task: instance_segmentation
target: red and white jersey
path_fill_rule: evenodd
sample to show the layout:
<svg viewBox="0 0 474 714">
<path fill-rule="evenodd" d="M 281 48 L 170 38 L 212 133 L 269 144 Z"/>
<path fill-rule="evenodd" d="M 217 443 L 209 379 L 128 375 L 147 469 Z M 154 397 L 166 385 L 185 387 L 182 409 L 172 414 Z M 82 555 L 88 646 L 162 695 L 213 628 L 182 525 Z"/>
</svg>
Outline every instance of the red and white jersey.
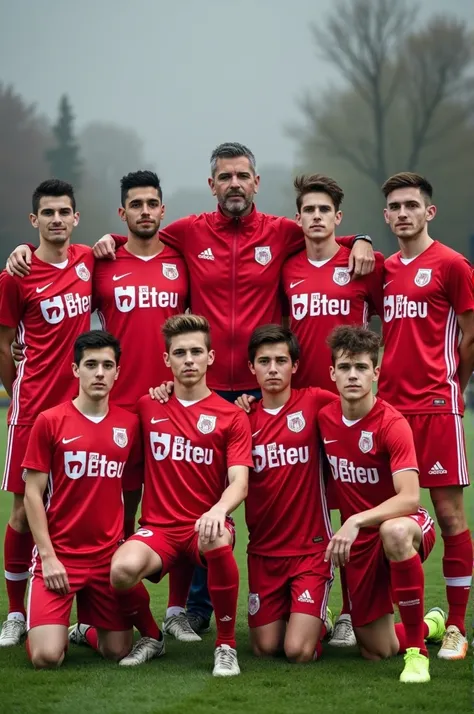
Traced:
<svg viewBox="0 0 474 714">
<path fill-rule="evenodd" d="M 403 470 L 418 470 L 412 430 L 406 420 L 396 409 L 378 397 L 373 407 L 365 417 L 349 425 L 344 422 L 340 400 L 334 402 L 320 411 L 319 418 L 320 431 L 336 488 L 338 504 L 344 521 L 354 514 L 370 509 L 396 495 L 393 483 L 393 474 Z"/>
<path fill-rule="evenodd" d="M 193 526 L 199 517 L 217 503 L 228 484 L 227 471 L 233 465 L 252 466 L 250 425 L 245 412 L 212 392 L 207 398 L 184 405 L 173 394 L 167 404 L 161 404 L 147 396 L 139 400 L 137 413 L 140 419 L 144 445 L 145 470 L 144 475 L 144 488 L 140 524 L 169 528 L 187 526 Z"/>
<path fill-rule="evenodd" d="M 170 316 L 183 313 L 188 305 L 188 278 L 186 266 L 183 259 L 175 250 L 165 246 L 161 253 L 147 260 L 131 254 L 122 246 L 116 251 L 116 261 L 101 260 L 96 262 L 93 287 L 94 297 L 93 303 L 97 310 L 103 327 L 120 340 L 122 351 L 119 377 L 110 397 L 112 401 L 125 408 L 135 408 L 139 398 L 148 393 L 149 388 L 173 379 L 171 370 L 165 366 L 163 359 L 165 345 L 161 330 L 163 324 Z"/>
<path fill-rule="evenodd" d="M 33 252 L 30 275 L 22 278 L 9 276 L 5 271 L 0 274 L 0 324 L 12 328 L 17 328 L 16 340 L 25 345 L 24 358 L 18 366 L 8 418 L 10 424 L 31 425 L 38 414 L 77 394 L 77 381 L 72 374 L 73 348 L 76 338 L 82 333 L 90 329 L 91 317 L 92 278 L 94 263 L 92 250 L 89 246 L 71 245 L 68 249 L 68 262 L 66 267 L 61 268 L 38 259 Z"/>
<path fill-rule="evenodd" d="M 116 406 L 110 406 L 108 414 L 98 423 L 84 416 L 69 400 L 40 414 L 33 425 L 22 467 L 49 474 L 45 498 L 49 534 L 57 557 L 61 560 L 94 559 L 95 563 L 110 560 L 123 533 L 122 476 L 127 465 L 127 476 L 141 483 L 139 439 L 139 424 L 137 416 Z"/>
<path fill-rule="evenodd" d="M 457 373 L 459 362 L 458 348 L 460 332 L 456 316 L 474 309 L 473 275 L 472 268 L 465 257 L 448 247 L 436 241 L 407 265 L 402 262 L 400 253 L 391 256 L 385 262 L 384 308 L 383 334 L 385 347 L 378 389 L 379 395 L 404 413 L 444 413 L 463 414 L 464 406 Z"/>
<path fill-rule="evenodd" d="M 282 279 L 283 289 L 288 302 L 291 329 L 298 338 L 301 348 L 301 354 L 298 370 L 293 378 L 293 383 L 296 388 L 314 386 L 336 392 L 335 384 L 330 378 L 331 353 L 326 341 L 333 329 L 340 325 L 367 325 L 371 314 L 382 314 L 382 291 L 384 267 L 384 256 L 380 253 L 376 253 L 376 266 L 374 272 L 361 278 L 351 279 L 348 267 L 350 249 L 341 245 L 336 255 L 319 267 L 310 262 L 305 250 L 290 258 L 284 265 Z"/>
<path fill-rule="evenodd" d="M 327 506 L 321 459 L 318 418 L 321 408 L 336 399 L 335 395 L 319 388 L 309 388 L 300 390 L 292 390 L 289 401 L 276 413 L 266 412 L 261 401 L 250 415 L 253 449 L 254 467 L 250 474 L 248 495 L 245 502 L 246 520 L 249 531 L 248 553 L 270 556 L 294 556 L 317 552 L 326 548 L 331 535 L 331 526 Z"/>
</svg>

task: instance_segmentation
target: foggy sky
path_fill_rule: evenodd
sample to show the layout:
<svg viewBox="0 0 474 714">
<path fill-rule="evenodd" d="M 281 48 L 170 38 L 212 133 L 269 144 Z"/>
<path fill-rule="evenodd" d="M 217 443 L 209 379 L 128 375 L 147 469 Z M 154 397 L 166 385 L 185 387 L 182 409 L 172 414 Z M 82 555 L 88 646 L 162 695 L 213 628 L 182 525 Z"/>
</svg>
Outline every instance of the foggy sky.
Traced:
<svg viewBox="0 0 474 714">
<path fill-rule="evenodd" d="M 0 82 L 11 83 L 28 101 L 36 103 L 39 110 L 54 121 L 60 94 L 69 93 L 80 128 L 92 120 L 110 121 L 135 128 L 145 143 L 145 155 L 157 168 L 168 192 L 182 186 L 205 185 L 210 151 L 221 141 L 240 141 L 249 145 L 256 154 L 259 165 L 278 162 L 293 165 L 296 145 L 284 134 L 284 126 L 300 119 L 295 99 L 307 88 L 322 91 L 340 78 L 316 58 L 309 30 L 310 21 L 323 22 L 332 0 L 134 0 L 46 0 L 42 4 L 34 0 L 0 1 Z M 434 13 L 453 13 L 471 24 L 473 19 L 472 0 L 413 0 L 421 9 L 422 19 Z"/>
</svg>

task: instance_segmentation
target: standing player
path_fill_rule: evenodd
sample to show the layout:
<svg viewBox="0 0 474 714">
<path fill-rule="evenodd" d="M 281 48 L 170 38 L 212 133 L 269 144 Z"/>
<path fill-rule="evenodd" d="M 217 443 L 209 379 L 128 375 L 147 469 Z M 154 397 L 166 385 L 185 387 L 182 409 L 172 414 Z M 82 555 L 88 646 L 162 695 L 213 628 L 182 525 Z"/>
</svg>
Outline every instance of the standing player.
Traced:
<svg viewBox="0 0 474 714">
<path fill-rule="evenodd" d="M 73 601 L 76 595 L 79 617 L 98 628 L 98 649 L 105 657 L 120 660 L 131 650 L 133 631 L 121 616 L 116 596 L 110 587 L 110 562 L 123 533 L 122 477 L 134 443 L 139 439 L 139 426 L 137 417 L 118 407 L 109 406 L 109 394 L 119 373 L 120 345 L 113 336 L 100 330 L 82 334 L 75 342 L 73 372 L 79 383 L 79 396 L 39 414 L 32 429 L 23 462 L 26 473 L 25 506 L 35 545 L 28 603 L 28 651 L 35 668 L 57 667 L 62 663 L 67 648 L 69 619 Z"/>
<path fill-rule="evenodd" d="M 333 363 L 331 375 L 340 394 L 340 399 L 324 408 L 319 415 L 320 428 L 327 456 L 330 463 L 344 524 L 331 540 L 325 556 L 346 571 L 353 625 L 362 655 L 371 660 L 389 657 L 405 650 L 405 666 L 399 681 L 407 683 L 422 683 L 430 680 L 428 654 L 424 642 L 425 636 L 440 640 L 445 628 L 443 613 L 436 608 L 428 613 L 423 622 L 424 576 L 421 560 L 427 557 L 435 541 L 434 523 L 426 511 L 419 507 L 418 471 L 412 433 L 406 420 L 389 404 L 373 395 L 372 388 L 378 377 L 378 358 L 379 336 L 363 328 L 342 326 L 334 330 L 329 340 Z M 392 599 L 397 603 L 402 623 L 394 626 Z"/>
<path fill-rule="evenodd" d="M 31 273 L 23 279 L 12 277 L 5 272 L 0 275 L 0 378 L 12 400 L 8 416 L 8 439 L 2 489 L 13 493 L 13 505 L 5 536 L 4 555 L 6 586 L 9 603 L 9 614 L 0 634 L 0 647 L 18 644 L 26 631 L 24 601 L 33 544 L 26 517 L 23 500 L 25 485 L 21 466 L 33 422 L 39 413 L 76 394 L 77 386 L 65 355 L 71 354 L 76 336 L 90 328 L 91 304 L 91 280 L 94 260 L 91 247 L 70 245 L 70 236 L 79 220 L 72 185 L 55 179 L 42 182 L 34 192 L 30 222 L 39 232 L 40 245 L 31 261 Z M 27 344 L 24 358 L 16 370 L 10 347 L 16 337 L 19 342 Z"/>
<path fill-rule="evenodd" d="M 291 389 L 291 381 L 298 369 L 299 347 L 296 337 L 286 328 L 276 325 L 265 325 L 254 330 L 249 343 L 249 365 L 261 388 L 263 397 L 250 415 L 253 444 L 254 468 L 250 475 L 248 496 L 245 503 L 247 524 L 249 529 L 248 562 L 249 588 L 248 617 L 252 647 L 256 656 L 273 655 L 283 652 L 291 662 L 307 662 L 318 658 L 332 579 L 331 565 L 323 559 L 332 534 L 320 458 L 318 415 L 321 408 L 336 399 L 335 395 L 319 388 Z"/>
<path fill-rule="evenodd" d="M 385 345 L 379 388 L 380 396 L 390 402 L 408 419 L 413 431 L 420 472 L 420 485 L 429 490 L 444 542 L 443 571 L 449 608 L 446 633 L 438 656 L 443 659 L 463 659 L 469 648 L 465 631 L 465 618 L 472 578 L 473 548 L 463 503 L 463 490 L 469 483 L 462 419 L 464 409 L 463 394 L 474 367 L 474 302 L 472 269 L 466 258 L 429 236 L 428 225 L 436 214 L 436 208 L 432 203 L 432 187 L 426 179 L 414 173 L 400 173 L 388 179 L 382 189 L 386 199 L 385 218 L 398 240 L 400 251 L 386 260 L 385 269 L 383 336 Z"/>
</svg>

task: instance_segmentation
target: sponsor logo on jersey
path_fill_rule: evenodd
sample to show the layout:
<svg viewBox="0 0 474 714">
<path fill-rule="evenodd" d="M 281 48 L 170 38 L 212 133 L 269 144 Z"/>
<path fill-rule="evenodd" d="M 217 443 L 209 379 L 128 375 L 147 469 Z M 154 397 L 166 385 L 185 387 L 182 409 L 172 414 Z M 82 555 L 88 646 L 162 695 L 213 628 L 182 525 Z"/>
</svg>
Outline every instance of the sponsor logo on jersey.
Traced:
<svg viewBox="0 0 474 714">
<path fill-rule="evenodd" d="M 371 451 L 373 447 L 373 432 L 361 431 L 361 435 L 359 441 L 359 447 L 362 453 L 367 453 Z"/>
<path fill-rule="evenodd" d="M 131 272 L 127 272 L 127 273 L 119 275 L 113 275 L 112 280 L 115 282 L 124 278 L 132 274 Z"/>
<path fill-rule="evenodd" d="M 163 276 L 170 280 L 176 280 L 179 276 L 178 268 L 175 264 L 163 263 L 162 268 Z"/>
<path fill-rule="evenodd" d="M 348 268 L 336 267 L 334 271 L 333 277 L 333 281 L 337 284 L 341 286 L 347 285 L 351 279 L 350 273 Z"/>
<path fill-rule="evenodd" d="M 309 591 L 310 590 L 306 590 L 298 597 L 298 601 L 303 603 L 314 604 L 314 600 L 313 600 Z"/>
<path fill-rule="evenodd" d="M 212 416 L 201 414 L 199 418 L 197 423 L 197 427 L 201 433 L 206 434 L 210 433 L 215 430 L 217 416 Z"/>
<path fill-rule="evenodd" d="M 73 480 L 76 480 L 84 476 L 89 477 L 98 477 L 121 478 L 125 467 L 125 461 L 122 462 L 108 459 L 106 455 L 97 453 L 89 453 L 85 451 L 66 451 L 64 454 L 64 467 L 66 476 Z"/>
<path fill-rule="evenodd" d="M 414 279 L 415 284 L 419 287 L 423 287 L 427 285 L 431 281 L 432 273 L 432 269 L 418 269 L 417 273 Z"/>
<path fill-rule="evenodd" d="M 63 296 L 56 296 L 52 298 L 42 300 L 40 304 L 40 308 L 45 321 L 52 325 L 59 324 L 66 316 L 72 318 L 91 312 L 91 296 L 80 296 L 79 293 L 68 293 Z"/>
<path fill-rule="evenodd" d="M 260 607 L 260 599 L 259 594 L 249 592 L 248 599 L 248 613 L 253 616 L 259 611 Z"/>
<path fill-rule="evenodd" d="M 153 536 L 154 534 L 152 530 L 141 528 L 134 534 L 136 535 L 144 538 L 148 538 Z"/>
<path fill-rule="evenodd" d="M 127 313 L 131 311 L 136 307 L 141 308 L 177 308 L 178 304 L 178 293 L 174 292 L 158 291 L 155 287 L 143 286 L 118 286 L 114 288 L 115 303 L 117 308 L 120 312 Z"/>
<path fill-rule="evenodd" d="M 182 436 L 172 436 L 166 433 L 150 432 L 150 445 L 153 456 L 156 461 L 162 461 L 168 457 L 175 461 L 185 461 L 189 463 L 203 464 L 210 465 L 213 461 L 213 449 L 194 446 L 190 440 L 186 439 Z"/>
<path fill-rule="evenodd" d="M 384 321 L 389 323 L 392 319 L 409 318 L 426 318 L 428 314 L 428 302 L 420 301 L 409 300 L 405 295 L 390 295 L 388 296 L 384 296 Z"/>
<path fill-rule="evenodd" d="M 377 468 L 370 468 L 358 467 L 351 461 L 333 456 L 328 456 L 328 460 L 330 464 L 334 480 L 339 480 L 343 483 L 375 484 L 379 482 L 379 474 Z"/>
<path fill-rule="evenodd" d="M 43 292 L 49 287 L 52 285 L 54 281 L 49 283 L 44 286 L 40 287 L 36 287 L 36 292 L 39 294 Z"/>
<path fill-rule="evenodd" d="M 315 293 L 308 294 L 296 294 L 291 297 L 291 302 L 292 314 L 295 320 L 301 320 L 309 314 L 309 317 L 331 315 L 349 315 L 351 303 L 349 299 L 340 299 L 330 298 L 325 294 Z"/>
<path fill-rule="evenodd" d="M 267 468 L 276 468 L 289 465 L 290 466 L 302 463 L 307 463 L 309 460 L 309 446 L 305 446 L 285 448 L 284 444 L 278 444 L 275 442 L 265 445 L 255 445 L 252 451 L 252 455 L 254 460 L 254 469 L 257 474 Z"/>
<path fill-rule="evenodd" d="M 113 440 L 119 447 L 124 448 L 128 445 L 128 438 L 126 428 L 119 428 L 113 427 Z"/>
<path fill-rule="evenodd" d="M 272 258 L 271 250 L 270 246 L 262 246 L 260 247 L 255 247 L 255 261 L 260 264 L 264 266 L 270 262 Z"/>
<path fill-rule="evenodd" d="M 444 475 L 448 473 L 447 471 L 442 465 L 439 461 L 437 461 L 428 472 L 431 475 Z"/>
<path fill-rule="evenodd" d="M 302 410 L 293 414 L 287 415 L 287 425 L 290 430 L 296 433 L 301 432 L 306 425 Z"/>
<path fill-rule="evenodd" d="M 90 280 L 91 275 L 90 272 L 84 262 L 79 263 L 75 268 L 77 274 L 80 279 L 86 282 Z"/>
<path fill-rule="evenodd" d="M 209 260 L 214 261 L 215 259 L 211 249 L 209 248 L 201 252 L 198 256 L 199 259 Z"/>
</svg>

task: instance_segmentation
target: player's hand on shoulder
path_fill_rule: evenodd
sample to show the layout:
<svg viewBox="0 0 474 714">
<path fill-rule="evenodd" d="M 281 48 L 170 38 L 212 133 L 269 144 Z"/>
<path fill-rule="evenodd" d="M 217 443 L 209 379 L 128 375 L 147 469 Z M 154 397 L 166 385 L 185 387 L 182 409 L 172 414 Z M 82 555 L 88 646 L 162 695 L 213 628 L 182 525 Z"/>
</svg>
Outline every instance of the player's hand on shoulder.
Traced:
<svg viewBox="0 0 474 714">
<path fill-rule="evenodd" d="M 21 362 L 24 358 L 24 353 L 25 345 L 14 341 L 11 345 L 11 350 L 14 361 L 17 363 Z"/>
<path fill-rule="evenodd" d="M 67 572 L 64 566 L 55 555 L 53 555 L 42 558 L 42 572 L 44 581 L 47 588 L 48 589 L 63 595 L 70 593 L 70 589 Z"/>
<path fill-rule="evenodd" d="M 343 567 L 350 561 L 350 550 L 359 533 L 359 527 L 351 516 L 333 536 L 330 541 L 326 550 L 325 557 L 325 562 L 331 559 L 336 567 Z"/>
<path fill-rule="evenodd" d="M 353 245 L 349 258 L 348 268 L 354 278 L 361 277 L 371 273 L 375 268 L 375 257 L 372 245 L 368 240 L 358 239 Z"/>
<path fill-rule="evenodd" d="M 246 413 L 250 413 L 252 410 L 252 404 L 257 401 L 256 397 L 252 395 L 243 394 L 236 399 L 234 403 L 239 407 L 245 411 Z"/>
<path fill-rule="evenodd" d="M 158 401 L 161 403 L 165 403 L 169 401 L 169 397 L 173 392 L 174 388 L 174 384 L 171 380 L 167 382 L 163 382 L 159 387 L 153 387 L 149 389 L 149 395 L 153 401 L 154 400 Z"/>
<path fill-rule="evenodd" d="M 32 252 L 28 245 L 20 245 L 14 249 L 7 259 L 6 266 L 7 273 L 12 276 L 15 275 L 23 277 L 29 274 L 31 269 L 31 260 Z"/>
<path fill-rule="evenodd" d="M 225 532 L 225 523 L 227 515 L 225 509 L 217 505 L 212 507 L 209 511 L 203 514 L 196 522 L 195 527 L 195 531 L 199 533 L 199 537 L 203 544 L 207 544 L 214 541 L 219 536 L 223 536 Z"/>
<path fill-rule="evenodd" d="M 116 248 L 114 240 L 110 234 L 103 235 L 98 242 L 97 241 L 93 247 L 93 254 L 96 259 L 110 259 L 115 260 L 115 252 Z"/>
</svg>

